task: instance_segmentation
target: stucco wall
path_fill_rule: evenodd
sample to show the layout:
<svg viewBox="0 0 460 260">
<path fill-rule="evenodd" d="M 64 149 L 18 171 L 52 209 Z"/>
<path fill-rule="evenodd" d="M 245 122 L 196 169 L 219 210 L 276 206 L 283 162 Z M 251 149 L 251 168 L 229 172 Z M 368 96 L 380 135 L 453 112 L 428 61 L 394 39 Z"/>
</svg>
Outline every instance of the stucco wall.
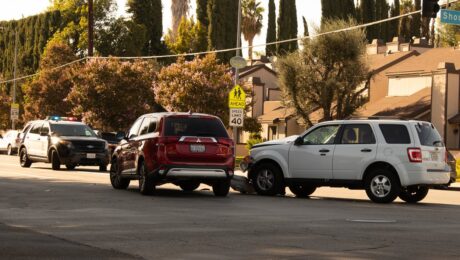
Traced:
<svg viewBox="0 0 460 260">
<path fill-rule="evenodd" d="M 446 119 L 445 116 L 445 105 L 446 83 L 446 73 L 437 73 L 433 75 L 432 103 L 431 114 L 432 123 L 439 132 L 442 138 L 445 138 L 444 129 Z"/>
<path fill-rule="evenodd" d="M 448 81 L 448 89 L 447 94 L 448 98 L 447 111 L 447 119 L 451 118 L 459 113 L 459 100 L 460 96 L 459 83 L 460 85 L 459 79 L 459 75 L 450 73 L 447 77 Z M 459 135 L 458 130 L 459 126 L 457 125 L 447 124 L 447 131 L 446 146 L 451 149 L 459 147 Z"/>
<path fill-rule="evenodd" d="M 431 87 L 432 83 L 432 76 L 415 76 L 413 77 L 390 78 L 388 84 L 388 96 L 409 96 L 427 87 Z"/>
</svg>

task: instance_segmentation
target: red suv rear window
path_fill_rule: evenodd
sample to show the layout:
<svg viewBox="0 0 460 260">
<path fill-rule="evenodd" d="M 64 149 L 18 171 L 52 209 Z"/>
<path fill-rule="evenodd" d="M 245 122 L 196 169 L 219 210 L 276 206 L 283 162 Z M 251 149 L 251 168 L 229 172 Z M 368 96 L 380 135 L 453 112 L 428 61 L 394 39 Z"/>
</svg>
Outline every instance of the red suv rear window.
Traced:
<svg viewBox="0 0 460 260">
<path fill-rule="evenodd" d="M 224 126 L 221 121 L 215 118 L 199 117 L 167 117 L 165 119 L 164 136 L 204 136 L 225 138 L 229 137 L 227 132 Z"/>
</svg>

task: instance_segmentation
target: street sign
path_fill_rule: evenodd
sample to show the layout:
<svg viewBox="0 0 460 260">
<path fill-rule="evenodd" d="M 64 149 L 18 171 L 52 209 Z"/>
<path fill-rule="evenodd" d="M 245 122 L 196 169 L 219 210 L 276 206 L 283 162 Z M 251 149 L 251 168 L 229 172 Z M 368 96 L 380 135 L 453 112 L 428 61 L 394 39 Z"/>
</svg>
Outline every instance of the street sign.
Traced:
<svg viewBox="0 0 460 260">
<path fill-rule="evenodd" d="M 230 126 L 239 127 L 243 127 L 244 117 L 244 110 L 242 109 L 230 109 Z"/>
<path fill-rule="evenodd" d="M 443 9 L 441 11 L 441 22 L 444 23 L 449 24 L 460 25 L 460 11 L 459 11 Z"/>
<path fill-rule="evenodd" d="M 233 68 L 240 69 L 245 68 L 247 66 L 247 62 L 243 57 L 239 56 L 235 56 L 230 59 L 230 63 Z"/>
<path fill-rule="evenodd" d="M 10 116 L 11 120 L 18 120 L 19 118 L 19 104 L 15 103 L 12 103 L 11 106 L 11 111 Z"/>
<path fill-rule="evenodd" d="M 230 91 L 229 96 L 229 108 L 232 108 L 245 109 L 246 105 L 246 94 L 243 88 L 240 87 L 242 86 L 237 85 Z"/>
</svg>

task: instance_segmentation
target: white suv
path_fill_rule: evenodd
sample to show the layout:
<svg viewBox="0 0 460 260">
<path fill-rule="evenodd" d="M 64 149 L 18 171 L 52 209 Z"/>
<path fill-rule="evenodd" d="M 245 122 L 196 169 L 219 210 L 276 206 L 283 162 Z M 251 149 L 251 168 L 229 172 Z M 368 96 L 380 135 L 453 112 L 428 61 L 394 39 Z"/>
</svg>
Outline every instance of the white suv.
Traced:
<svg viewBox="0 0 460 260">
<path fill-rule="evenodd" d="M 248 176 L 258 194 L 265 195 L 283 194 L 286 186 L 298 197 L 306 197 L 310 195 L 320 186 L 345 187 L 352 189 L 365 189 L 368 196 L 372 201 L 380 203 L 390 203 L 399 196 L 404 201 L 414 203 L 423 199 L 427 194 L 430 187 L 449 184 L 450 178 L 450 168 L 446 161 L 446 149 L 439 134 L 430 122 L 394 120 L 363 119 L 357 120 L 331 121 L 321 123 L 307 130 L 304 134 L 287 138 L 282 140 L 271 141 L 255 145 L 251 150 L 250 155 L 241 166 L 243 170 L 249 169 Z"/>
</svg>

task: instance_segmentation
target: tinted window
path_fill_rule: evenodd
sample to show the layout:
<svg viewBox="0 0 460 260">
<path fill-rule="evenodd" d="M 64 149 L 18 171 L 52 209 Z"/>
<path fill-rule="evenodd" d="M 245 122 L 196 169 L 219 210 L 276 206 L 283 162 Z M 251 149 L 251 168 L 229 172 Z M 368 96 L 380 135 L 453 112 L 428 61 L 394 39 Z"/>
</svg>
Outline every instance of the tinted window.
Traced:
<svg viewBox="0 0 460 260">
<path fill-rule="evenodd" d="M 213 118 L 207 118 L 175 117 L 170 117 L 165 119 L 165 136 L 200 136 L 221 137 L 228 138 L 227 132 L 224 126 L 220 120 Z"/>
<path fill-rule="evenodd" d="M 393 124 L 380 124 L 379 126 L 385 139 L 386 143 L 391 144 L 410 144 L 411 142 L 408 130 L 406 126 L 405 125 Z"/>
<path fill-rule="evenodd" d="M 366 124 L 362 124 L 360 125 L 346 125 L 343 132 L 341 142 L 339 143 L 344 144 L 375 144 L 375 138 L 372 130 L 370 126 Z"/>
<path fill-rule="evenodd" d="M 97 136 L 91 128 L 85 125 L 69 124 L 51 124 L 51 130 L 53 133 L 53 135 L 60 136 L 74 136 L 91 137 L 95 137 Z"/>
<path fill-rule="evenodd" d="M 145 118 L 143 122 L 141 128 L 140 126 L 140 131 L 139 135 L 142 135 L 155 132 L 157 129 L 156 130 L 157 123 L 155 122 L 157 122 L 156 118 Z"/>
<path fill-rule="evenodd" d="M 303 143 L 307 145 L 316 145 L 333 144 L 335 140 L 335 138 L 340 127 L 339 125 L 331 125 L 327 126 L 323 126 L 315 129 L 311 132 L 306 135 L 303 139 Z"/>
<path fill-rule="evenodd" d="M 40 132 L 41 126 L 42 128 L 42 123 L 36 123 L 36 125 L 35 123 L 30 131 L 30 133 L 37 134 L 41 133 Z"/>
<path fill-rule="evenodd" d="M 415 127 L 421 144 L 424 146 L 435 146 L 439 147 L 443 146 L 443 143 L 441 137 L 437 131 L 431 123 L 418 123 Z"/>
<path fill-rule="evenodd" d="M 139 119 L 134 123 L 129 132 L 128 135 L 129 138 L 133 138 L 137 136 L 138 136 L 140 125 L 141 127 L 142 119 L 144 118 L 141 118 Z"/>
</svg>

